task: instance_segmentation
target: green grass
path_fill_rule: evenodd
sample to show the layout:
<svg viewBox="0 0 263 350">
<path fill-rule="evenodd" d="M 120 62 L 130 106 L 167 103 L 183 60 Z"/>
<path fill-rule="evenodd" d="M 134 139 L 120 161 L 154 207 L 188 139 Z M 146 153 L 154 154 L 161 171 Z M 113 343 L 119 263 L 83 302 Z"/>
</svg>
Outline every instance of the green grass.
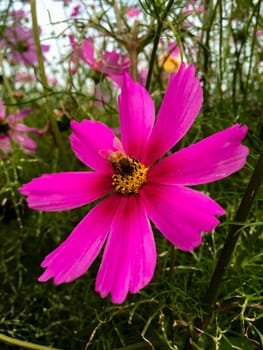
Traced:
<svg viewBox="0 0 263 350">
<path fill-rule="evenodd" d="M 158 250 L 158 262 L 154 277 L 151 283 L 136 295 L 129 295 L 125 303 L 121 305 L 113 305 L 109 298 L 101 299 L 94 289 L 94 283 L 99 264 L 98 258 L 86 274 L 72 283 L 54 286 L 52 282 L 38 284 L 37 279 L 41 272 L 40 263 L 46 254 L 56 247 L 70 232 L 85 214 L 89 208 L 82 208 L 60 213 L 41 213 L 28 209 L 25 202 L 16 191 L 18 186 L 50 168 L 56 171 L 58 158 L 50 156 L 50 160 L 36 168 L 31 165 L 40 163 L 26 156 L 21 160 L 16 159 L 16 165 L 3 163 L 10 182 L 5 187 L 4 196 L 10 197 L 8 204 L 2 206 L 0 273 L 1 287 L 0 314 L 0 332 L 11 337 L 61 349 L 141 349 L 145 348 L 166 349 L 182 349 L 196 317 L 204 317 L 201 301 L 204 295 L 233 217 L 252 171 L 255 156 L 252 152 L 247 165 L 243 170 L 227 179 L 210 185 L 203 186 L 203 190 L 220 203 L 227 211 L 227 216 L 221 218 L 221 225 L 212 233 L 204 236 L 203 243 L 193 254 L 179 251 L 164 239 L 159 232 L 155 232 Z M 235 345 L 241 349 L 253 349 L 262 346 L 262 303 L 262 222 L 258 219 L 262 217 L 262 192 L 260 194 L 243 229 L 231 263 L 225 273 L 211 323 L 202 336 L 198 345 L 200 349 L 228 349 Z M 14 346 L 1 344 L 1 349 L 12 349 Z"/>
</svg>

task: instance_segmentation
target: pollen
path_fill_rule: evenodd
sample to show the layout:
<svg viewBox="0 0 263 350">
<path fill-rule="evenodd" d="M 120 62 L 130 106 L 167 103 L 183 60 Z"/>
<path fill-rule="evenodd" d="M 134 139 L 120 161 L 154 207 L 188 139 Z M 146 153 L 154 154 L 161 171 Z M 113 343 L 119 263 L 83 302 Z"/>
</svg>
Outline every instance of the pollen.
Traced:
<svg viewBox="0 0 263 350">
<path fill-rule="evenodd" d="M 134 158 L 125 156 L 124 156 L 119 159 L 114 161 L 111 160 L 112 165 L 115 172 L 112 176 L 112 184 L 116 192 L 123 194 L 134 194 L 138 193 L 143 184 L 147 181 L 147 177 L 148 169 L 144 165 Z"/>
</svg>

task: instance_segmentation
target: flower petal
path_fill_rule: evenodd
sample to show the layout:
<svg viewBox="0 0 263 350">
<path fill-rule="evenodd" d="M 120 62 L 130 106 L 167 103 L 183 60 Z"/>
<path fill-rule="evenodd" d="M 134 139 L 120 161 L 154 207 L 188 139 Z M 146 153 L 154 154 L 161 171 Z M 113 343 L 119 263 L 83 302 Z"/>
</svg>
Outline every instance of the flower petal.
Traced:
<svg viewBox="0 0 263 350">
<path fill-rule="evenodd" d="M 139 84 L 132 81 L 132 80 L 127 73 L 124 78 L 123 86 L 119 98 L 119 105 L 120 119 L 122 142 L 124 149 L 129 156 L 132 156 L 139 160 L 142 158 L 144 147 L 148 139 L 154 123 L 155 113 L 154 105 L 151 97 L 148 93 L 146 89 Z"/>
<path fill-rule="evenodd" d="M 207 196 L 197 191 L 184 187 L 172 185 L 160 185 L 147 183 L 141 190 L 140 195 L 150 218 L 163 235 L 177 247 L 182 250 L 187 251 L 191 251 L 201 243 L 201 232 L 208 232 L 214 229 L 219 222 L 215 215 L 223 215 L 224 211 L 217 203 Z"/>
<path fill-rule="evenodd" d="M 115 303 L 122 303 L 126 298 L 128 291 L 135 293 L 145 286 L 152 278 L 156 263 L 156 251 L 154 239 L 151 227 L 144 208 L 138 196 L 122 197 L 120 206 L 116 213 L 112 226 L 112 230 L 109 235 L 106 245 L 101 265 L 96 280 L 96 291 L 100 292 L 101 297 L 106 297 L 110 292 L 112 295 L 112 301 Z"/>
<path fill-rule="evenodd" d="M 126 55 L 122 55 L 114 51 L 108 52 L 110 51 L 107 51 L 103 54 L 101 62 L 102 64 L 100 71 L 106 75 L 118 85 L 118 87 L 122 87 L 125 75 L 125 73 L 129 73 L 129 65 L 130 65 L 128 56 Z"/>
<path fill-rule="evenodd" d="M 40 133 L 39 131 L 42 129 L 33 128 L 28 126 L 24 124 L 18 123 L 16 123 L 13 127 L 14 132 L 18 132 L 22 133 L 23 132 L 31 133 L 39 135 Z"/>
<path fill-rule="evenodd" d="M 191 126 L 200 110 L 202 102 L 202 91 L 199 80 L 195 75 L 195 68 L 191 64 L 187 69 L 184 64 L 181 64 L 179 71 L 175 75 L 171 75 L 171 79 L 160 109 L 157 120 L 146 148 L 143 162 L 147 166 L 158 160 L 163 155 L 172 147 L 184 136 Z"/>
<path fill-rule="evenodd" d="M 45 174 L 40 177 L 34 179 L 30 182 L 24 185 L 19 190 L 21 194 L 28 196 L 27 201 L 29 207 L 37 210 L 48 211 L 60 211 L 75 208 L 89 203 L 99 198 L 112 191 L 111 176 L 105 174 L 101 174 L 90 172 L 66 172 L 68 173 Z"/>
<path fill-rule="evenodd" d="M 247 132 L 247 127 L 236 124 L 234 126 L 210 136 L 171 155 L 162 160 L 151 169 L 148 177 L 149 181 L 168 184 L 191 185 L 197 185 L 214 181 L 224 178 L 241 169 L 244 165 L 249 151 L 247 147 L 240 144 Z"/>
<path fill-rule="evenodd" d="M 93 41 L 91 40 L 83 40 L 82 45 L 82 49 L 81 49 L 78 51 L 79 55 L 80 58 L 84 61 L 91 67 L 93 68 L 94 65 L 96 61 L 95 62 L 94 52 L 94 48 L 91 42 Z"/>
<path fill-rule="evenodd" d="M 54 283 L 58 284 L 66 282 L 70 282 L 84 274 L 93 262 L 99 253 L 104 243 L 111 225 L 112 220 L 119 201 L 115 196 L 111 196 L 101 202 L 89 212 L 75 228 L 66 240 L 45 258 L 41 265 L 44 268 L 46 268 L 45 272 L 38 279 L 41 283 L 54 277 Z"/>
<path fill-rule="evenodd" d="M 25 153 L 32 154 L 36 152 L 37 146 L 36 142 L 34 141 L 24 133 L 23 132 L 15 131 L 10 130 L 9 133 L 10 138 L 18 145 L 23 149 Z"/>
<path fill-rule="evenodd" d="M 8 137 L 4 135 L 0 135 L 0 154 L 1 152 L 1 151 L 5 153 L 11 153 L 12 151 L 11 143 L 9 138 Z"/>
<path fill-rule="evenodd" d="M 103 123 L 91 120 L 83 120 L 82 122 L 72 121 L 71 126 L 73 132 L 70 137 L 71 146 L 75 154 L 84 164 L 93 169 L 107 173 L 112 173 L 112 166 L 108 160 L 106 155 L 121 149 L 117 146 L 121 143 L 116 141 L 116 137 L 110 128 L 109 128 Z"/>
<path fill-rule="evenodd" d="M 1 97 L 0 98 L 0 120 L 4 120 L 6 115 L 6 108 Z"/>
<path fill-rule="evenodd" d="M 15 114 L 12 114 L 7 117 L 7 119 L 9 123 L 15 123 L 22 120 L 28 116 L 28 115 L 34 111 L 33 109 L 23 109 L 19 111 Z"/>
</svg>

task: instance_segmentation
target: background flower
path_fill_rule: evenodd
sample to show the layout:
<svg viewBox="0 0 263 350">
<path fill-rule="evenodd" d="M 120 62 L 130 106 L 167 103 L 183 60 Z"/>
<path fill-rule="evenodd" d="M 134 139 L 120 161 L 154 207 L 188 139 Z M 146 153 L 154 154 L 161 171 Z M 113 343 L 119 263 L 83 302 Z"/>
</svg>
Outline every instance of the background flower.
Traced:
<svg viewBox="0 0 263 350">
<path fill-rule="evenodd" d="M 175 42 L 168 44 L 166 52 L 159 57 L 159 65 L 162 67 L 165 72 L 170 73 L 176 73 L 178 70 L 182 62 L 181 59 L 180 50 L 176 43 Z"/>
<path fill-rule="evenodd" d="M 4 34 L 4 39 L 0 40 L 0 44 L 5 47 L 10 49 L 10 53 L 13 61 L 16 63 L 21 63 L 27 65 L 33 65 L 37 63 L 37 55 L 34 40 L 33 34 L 32 30 L 23 28 L 21 25 L 14 25 L 16 26 L 6 28 Z M 49 45 L 41 45 L 42 51 L 43 53 L 49 51 Z"/>
<path fill-rule="evenodd" d="M 23 149 L 25 153 L 30 154 L 36 153 L 37 146 L 36 142 L 31 139 L 27 134 L 33 134 L 40 135 L 40 130 L 36 128 L 31 128 L 20 122 L 34 111 L 31 109 L 23 109 L 14 114 L 6 115 L 6 109 L 2 99 L 0 97 L 0 150 L 5 153 L 9 153 L 12 152 L 12 142 L 16 143 L 19 146 Z"/>
<path fill-rule="evenodd" d="M 93 71 L 101 73 L 108 77 L 118 85 L 119 87 L 122 86 L 124 75 L 129 72 L 129 60 L 127 55 L 123 55 L 115 51 L 107 51 L 103 53 L 101 59 L 96 59 L 94 49 L 94 39 L 91 37 L 83 41 L 80 49 L 72 36 L 69 37 L 72 46 L 73 52 L 73 63 L 76 64 L 76 55 L 83 61 L 90 66 Z"/>
<path fill-rule="evenodd" d="M 133 7 L 130 7 L 126 8 L 125 12 L 126 16 L 131 18 L 136 17 L 138 17 L 141 11 L 137 8 Z"/>
</svg>

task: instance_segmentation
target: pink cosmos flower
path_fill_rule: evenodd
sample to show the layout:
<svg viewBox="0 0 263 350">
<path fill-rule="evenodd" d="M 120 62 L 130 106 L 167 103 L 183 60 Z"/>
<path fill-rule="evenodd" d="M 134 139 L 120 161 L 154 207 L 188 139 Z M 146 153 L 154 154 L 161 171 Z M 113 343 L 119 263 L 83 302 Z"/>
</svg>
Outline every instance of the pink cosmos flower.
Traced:
<svg viewBox="0 0 263 350">
<path fill-rule="evenodd" d="M 200 110 L 202 102 L 202 90 L 193 65 L 186 67 L 183 63 L 177 74 L 172 74 L 169 86 L 163 100 L 156 122 L 153 102 L 146 89 L 126 75 L 119 98 L 121 140 L 104 124 L 95 120 L 72 121 L 71 125 L 73 132 L 70 137 L 71 146 L 76 156 L 93 171 L 46 174 L 34 179 L 20 188 L 20 192 L 27 197 L 28 205 L 33 209 L 52 212 L 71 209 L 88 204 L 101 198 L 100 202 L 89 212 L 75 228 L 67 239 L 44 259 L 41 265 L 45 270 L 38 280 L 42 282 L 54 277 L 55 284 L 72 281 L 85 273 L 105 245 L 104 252 L 96 280 L 96 289 L 103 298 L 111 293 L 113 303 L 122 303 L 129 292 L 136 293 L 151 281 L 156 263 L 156 248 L 150 220 L 172 244 L 185 251 L 191 251 L 201 243 L 201 233 L 213 230 L 220 223 L 216 216 L 224 214 L 224 209 L 207 195 L 187 187 L 211 182 L 226 177 L 243 167 L 249 150 L 241 144 L 248 127 L 237 124 L 163 158 L 167 153 L 186 133 L 191 126 Z"/>
<path fill-rule="evenodd" d="M 13 91 L 12 95 L 17 98 L 21 98 L 25 96 L 23 95 L 25 95 L 23 91 L 19 90 L 14 90 L 16 91 Z"/>
<path fill-rule="evenodd" d="M 18 24 L 22 22 L 22 20 L 26 20 L 24 19 L 28 18 L 28 13 L 27 13 L 22 9 L 18 9 L 20 10 L 10 10 L 8 13 L 8 15 L 12 17 L 13 21 Z"/>
<path fill-rule="evenodd" d="M 203 13 L 204 11 L 204 5 L 200 4 L 199 5 L 197 4 L 192 4 L 188 3 L 183 10 L 183 13 L 187 16 L 193 15 L 199 13 Z"/>
<path fill-rule="evenodd" d="M 95 59 L 94 46 L 94 41 L 92 37 L 90 37 L 82 42 L 82 47 L 78 48 L 73 36 L 69 36 L 70 41 L 73 49 L 78 55 L 80 59 L 90 66 L 93 70 L 101 73 L 108 77 L 112 80 L 120 87 L 122 86 L 124 75 L 129 72 L 129 60 L 126 55 L 122 55 L 114 51 L 107 51 L 103 54 L 101 59 L 97 60 Z M 73 62 L 76 62 L 76 58 L 73 54 Z"/>
<path fill-rule="evenodd" d="M 11 114 L 6 117 L 6 109 L 1 98 L 0 99 L 0 150 L 5 153 L 12 153 L 12 142 L 16 143 L 19 146 L 23 149 L 25 153 L 30 154 L 34 154 L 37 148 L 37 144 L 29 137 L 28 137 L 27 133 L 35 134 L 39 135 L 39 129 L 29 127 L 22 123 L 21 122 L 25 117 L 33 111 L 32 109 L 23 109 L 15 114 Z"/>
<path fill-rule="evenodd" d="M 140 10 L 136 8 L 132 7 L 128 7 L 130 8 L 126 8 L 125 13 L 126 16 L 131 18 L 136 17 L 138 17 L 140 13 Z"/>
<path fill-rule="evenodd" d="M 167 49 L 165 53 L 159 57 L 159 65 L 162 67 L 165 72 L 172 73 L 176 73 L 178 70 L 182 62 L 181 59 L 180 50 L 176 43 L 177 42 L 171 42 L 167 47 Z"/>
<path fill-rule="evenodd" d="M 177 42 L 173 42 L 169 44 L 168 47 L 168 51 L 170 52 L 170 56 L 175 57 L 179 56 L 180 54 L 180 50 L 176 43 Z"/>
<path fill-rule="evenodd" d="M 80 5 L 76 5 L 78 6 L 74 6 L 70 16 L 72 18 L 74 18 L 78 16 L 80 9 Z"/>
<path fill-rule="evenodd" d="M 56 85 L 58 83 L 58 79 L 54 76 L 52 76 L 48 78 L 48 83 L 51 85 Z"/>
<path fill-rule="evenodd" d="M 27 83 L 27 82 L 31 83 L 36 81 L 36 77 L 32 74 L 30 72 L 24 71 L 17 71 L 15 75 L 15 81 L 21 83 Z"/>
<path fill-rule="evenodd" d="M 19 25 L 14 25 L 16 26 L 6 28 L 4 35 L 5 38 L 2 40 L 0 40 L 0 45 L 11 48 L 10 54 L 14 62 L 19 62 L 26 65 L 34 65 L 37 61 L 37 55 L 35 46 L 34 42 L 33 31 L 25 29 Z M 46 53 L 49 49 L 49 45 L 41 45 L 42 51 Z"/>
</svg>

